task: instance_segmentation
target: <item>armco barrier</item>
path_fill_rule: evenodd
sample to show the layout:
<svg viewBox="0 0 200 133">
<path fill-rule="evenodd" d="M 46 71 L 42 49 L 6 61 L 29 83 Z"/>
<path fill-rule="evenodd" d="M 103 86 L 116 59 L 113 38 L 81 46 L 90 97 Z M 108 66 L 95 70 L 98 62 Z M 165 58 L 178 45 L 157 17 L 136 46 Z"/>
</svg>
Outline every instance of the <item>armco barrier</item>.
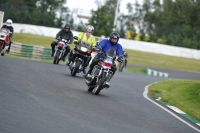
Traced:
<svg viewBox="0 0 200 133">
<path fill-rule="evenodd" d="M 39 59 L 43 60 L 47 60 L 53 58 L 49 55 L 51 55 L 51 48 L 42 47 L 42 46 L 33 45 L 23 44 L 15 42 L 11 45 L 10 55 L 11 54 L 17 56 L 28 58 Z"/>
</svg>

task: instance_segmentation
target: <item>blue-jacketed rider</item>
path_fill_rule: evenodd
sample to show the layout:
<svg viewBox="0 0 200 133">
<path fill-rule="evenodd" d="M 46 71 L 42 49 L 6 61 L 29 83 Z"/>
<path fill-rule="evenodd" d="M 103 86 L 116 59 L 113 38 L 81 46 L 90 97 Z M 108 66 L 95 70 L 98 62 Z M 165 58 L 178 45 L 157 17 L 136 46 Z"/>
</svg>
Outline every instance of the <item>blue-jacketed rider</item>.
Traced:
<svg viewBox="0 0 200 133">
<path fill-rule="evenodd" d="M 109 39 L 105 39 L 100 42 L 99 45 L 96 46 L 96 50 L 99 51 L 98 49 L 100 49 L 105 53 L 111 48 L 115 50 L 116 50 L 117 53 L 119 58 L 117 60 L 121 62 L 121 60 L 122 62 L 124 57 L 123 53 L 123 49 L 121 45 L 121 44 L 118 43 L 120 37 L 118 33 L 116 32 L 114 32 L 110 34 L 110 38 Z M 103 58 L 103 54 L 98 53 L 94 58 L 86 75 L 83 76 L 86 78 L 87 78 L 91 77 L 91 73 L 93 69 L 94 66 L 97 65 L 101 58 Z M 115 62 L 111 68 L 112 73 L 113 71 L 113 76 L 116 70 L 117 70 L 116 66 Z M 109 82 L 105 83 L 109 86 L 110 83 Z"/>
</svg>

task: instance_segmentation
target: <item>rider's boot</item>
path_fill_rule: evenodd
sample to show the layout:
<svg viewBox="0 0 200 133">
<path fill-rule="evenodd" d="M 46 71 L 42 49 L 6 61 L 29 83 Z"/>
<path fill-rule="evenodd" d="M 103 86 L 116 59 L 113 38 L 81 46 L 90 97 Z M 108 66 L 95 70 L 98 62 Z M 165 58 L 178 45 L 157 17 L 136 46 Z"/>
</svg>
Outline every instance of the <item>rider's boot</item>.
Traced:
<svg viewBox="0 0 200 133">
<path fill-rule="evenodd" d="M 51 58 L 52 57 L 54 56 L 55 50 L 52 50 Z"/>
<path fill-rule="evenodd" d="M 111 87 L 110 86 L 110 82 L 106 81 L 105 86 L 107 88 Z"/>
</svg>

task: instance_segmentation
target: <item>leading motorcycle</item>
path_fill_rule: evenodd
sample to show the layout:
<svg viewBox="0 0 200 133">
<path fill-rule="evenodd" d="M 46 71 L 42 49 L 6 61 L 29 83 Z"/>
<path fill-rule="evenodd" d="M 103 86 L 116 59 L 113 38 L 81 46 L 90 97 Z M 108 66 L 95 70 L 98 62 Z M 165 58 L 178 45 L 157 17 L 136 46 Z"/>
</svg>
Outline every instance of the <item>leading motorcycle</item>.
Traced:
<svg viewBox="0 0 200 133">
<path fill-rule="evenodd" d="M 81 73 L 79 72 L 83 71 L 83 69 L 87 62 L 90 61 L 91 57 L 92 50 L 92 46 L 90 45 L 89 47 L 87 44 L 79 42 L 78 44 L 75 44 L 75 48 L 72 51 L 73 54 L 71 58 L 71 63 L 69 64 L 69 68 L 71 72 L 71 75 L 74 76 L 78 73 Z M 73 39 L 78 40 L 78 37 L 76 36 L 73 37 L 75 38 Z"/>
<path fill-rule="evenodd" d="M 66 50 L 65 48 L 68 46 L 68 42 L 67 44 L 68 41 L 64 39 L 57 40 L 58 42 L 58 43 L 55 49 L 54 55 L 53 58 L 54 56 L 53 64 L 59 64 L 59 61 L 64 58 L 64 54 Z"/>
<path fill-rule="evenodd" d="M 7 28 L 3 28 L 1 29 L 0 30 L 0 50 L 1 56 L 5 56 L 3 55 L 6 53 L 6 49 L 7 51 L 11 42 L 10 37 L 10 30 L 6 29 Z"/>
<path fill-rule="evenodd" d="M 101 59 L 98 63 L 98 65 L 95 65 L 93 69 L 91 74 L 91 78 L 87 78 L 86 77 L 85 82 L 88 87 L 88 91 L 91 92 L 92 92 L 96 95 L 98 95 L 102 89 L 109 88 L 109 86 L 105 83 L 108 82 L 109 82 L 113 75 L 113 71 L 112 73 L 111 68 L 114 64 L 115 66 L 114 62 L 116 58 L 116 51 L 113 49 L 109 49 L 104 56 L 106 58 Z M 101 51 L 97 51 L 97 53 L 104 53 Z"/>
</svg>

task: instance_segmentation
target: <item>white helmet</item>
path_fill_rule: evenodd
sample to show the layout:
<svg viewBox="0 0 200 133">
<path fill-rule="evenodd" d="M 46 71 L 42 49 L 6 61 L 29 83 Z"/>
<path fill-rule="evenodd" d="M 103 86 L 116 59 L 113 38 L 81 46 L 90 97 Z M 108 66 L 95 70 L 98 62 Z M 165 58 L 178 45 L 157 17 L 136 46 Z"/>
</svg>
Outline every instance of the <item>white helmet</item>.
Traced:
<svg viewBox="0 0 200 133">
<path fill-rule="evenodd" d="M 7 27 L 8 26 L 11 26 L 12 24 L 12 20 L 10 19 L 9 18 L 6 22 Z"/>
</svg>

